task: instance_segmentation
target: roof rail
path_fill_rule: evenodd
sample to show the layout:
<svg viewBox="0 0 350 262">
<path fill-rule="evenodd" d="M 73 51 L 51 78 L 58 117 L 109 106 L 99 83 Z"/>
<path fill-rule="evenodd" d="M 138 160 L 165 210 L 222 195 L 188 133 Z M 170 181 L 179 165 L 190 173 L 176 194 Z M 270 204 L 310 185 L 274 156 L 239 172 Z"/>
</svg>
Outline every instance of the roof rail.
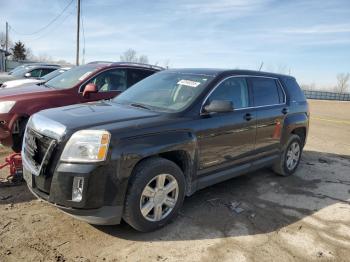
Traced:
<svg viewBox="0 0 350 262">
<path fill-rule="evenodd" d="M 107 64 L 105 63 L 109 64 L 113 64 L 115 62 L 109 61 L 93 61 L 86 64 Z"/>
<path fill-rule="evenodd" d="M 160 66 L 152 65 L 143 63 L 131 62 L 115 62 L 112 64 L 117 65 L 122 65 L 135 66 L 147 68 L 162 70 L 166 69 Z"/>
</svg>

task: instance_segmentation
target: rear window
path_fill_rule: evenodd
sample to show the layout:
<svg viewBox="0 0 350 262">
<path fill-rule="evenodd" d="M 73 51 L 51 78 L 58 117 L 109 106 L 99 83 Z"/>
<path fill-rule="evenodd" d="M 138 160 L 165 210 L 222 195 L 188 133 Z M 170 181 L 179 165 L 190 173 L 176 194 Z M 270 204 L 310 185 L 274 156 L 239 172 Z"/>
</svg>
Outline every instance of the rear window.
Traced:
<svg viewBox="0 0 350 262">
<path fill-rule="evenodd" d="M 260 106 L 273 105 L 280 104 L 284 102 L 284 94 L 283 92 L 277 83 L 278 82 L 274 79 L 270 78 L 264 78 L 254 77 L 249 79 L 253 90 L 253 94 L 254 104 L 256 106 Z"/>
<path fill-rule="evenodd" d="M 290 99 L 291 101 L 302 102 L 306 101 L 305 95 L 304 94 L 297 82 L 294 78 L 288 77 L 289 78 L 284 78 L 283 81 L 290 97 Z"/>
</svg>

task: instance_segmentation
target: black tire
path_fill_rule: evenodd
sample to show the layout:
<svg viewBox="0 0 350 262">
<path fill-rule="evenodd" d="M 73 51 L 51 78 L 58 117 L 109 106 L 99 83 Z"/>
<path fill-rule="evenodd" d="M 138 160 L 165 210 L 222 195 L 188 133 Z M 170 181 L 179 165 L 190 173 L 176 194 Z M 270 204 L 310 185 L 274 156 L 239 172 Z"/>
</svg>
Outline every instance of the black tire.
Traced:
<svg viewBox="0 0 350 262">
<path fill-rule="evenodd" d="M 13 140 L 12 147 L 11 147 L 14 152 L 19 153 L 21 152 L 22 148 L 23 139 L 25 130 L 28 120 L 28 118 L 23 118 L 25 119 L 20 120 L 19 125 L 19 133 L 13 135 Z"/>
<path fill-rule="evenodd" d="M 143 161 L 137 165 L 133 172 L 128 188 L 125 201 L 123 219 L 131 226 L 138 231 L 145 232 L 153 231 L 162 227 L 165 225 L 176 216 L 183 202 L 185 194 L 185 178 L 183 173 L 179 167 L 174 162 L 158 157 L 150 158 Z M 178 184 L 178 195 L 176 203 L 170 213 L 162 219 L 158 221 L 149 221 L 141 213 L 140 203 L 143 191 L 147 184 L 160 174 L 169 174 L 174 178 Z"/>
<path fill-rule="evenodd" d="M 300 162 L 301 157 L 303 148 L 303 144 L 301 139 L 298 135 L 292 134 L 291 134 L 286 144 L 281 153 L 279 160 L 275 163 L 273 167 L 273 171 L 277 174 L 283 176 L 288 176 L 293 174 L 296 170 Z M 287 166 L 287 153 L 290 148 L 296 142 L 299 146 L 300 152 L 299 157 L 294 167 L 290 169 Z"/>
</svg>

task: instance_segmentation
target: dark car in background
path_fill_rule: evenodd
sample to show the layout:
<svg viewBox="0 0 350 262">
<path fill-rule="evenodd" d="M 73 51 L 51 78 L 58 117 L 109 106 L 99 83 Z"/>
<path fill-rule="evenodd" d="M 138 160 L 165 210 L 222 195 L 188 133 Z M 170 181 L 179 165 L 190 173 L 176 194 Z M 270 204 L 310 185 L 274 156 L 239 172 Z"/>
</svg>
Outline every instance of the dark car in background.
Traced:
<svg viewBox="0 0 350 262">
<path fill-rule="evenodd" d="M 92 63 L 73 68 L 61 74 L 41 85 L 32 85 L 15 88 L 8 88 L 0 89 L 0 143 L 11 148 L 17 153 L 21 150 L 23 135 L 27 121 L 32 114 L 44 109 L 113 98 L 137 82 L 163 69 L 163 68 L 151 65 L 130 63 Z"/>
<path fill-rule="evenodd" d="M 75 217 L 93 224 L 118 224 L 122 218 L 134 228 L 141 231 L 151 231 L 164 225 L 176 215 L 185 197 L 205 187 L 263 167 L 272 167 L 277 174 L 284 176 L 293 174 L 298 166 L 308 133 L 309 113 L 308 104 L 302 91 L 294 78 L 290 76 L 254 71 L 211 69 L 176 69 L 162 71 L 139 82 L 113 100 L 45 110 L 31 116 L 26 130 L 22 154 L 25 179 L 32 193 Z"/>
<path fill-rule="evenodd" d="M 60 66 L 42 65 L 31 65 L 19 69 L 14 71 L 10 74 L 4 73 L 0 74 L 0 88 L 4 82 L 12 80 L 28 78 L 38 78 L 42 77 L 51 72 L 59 68 L 60 68 Z"/>
</svg>

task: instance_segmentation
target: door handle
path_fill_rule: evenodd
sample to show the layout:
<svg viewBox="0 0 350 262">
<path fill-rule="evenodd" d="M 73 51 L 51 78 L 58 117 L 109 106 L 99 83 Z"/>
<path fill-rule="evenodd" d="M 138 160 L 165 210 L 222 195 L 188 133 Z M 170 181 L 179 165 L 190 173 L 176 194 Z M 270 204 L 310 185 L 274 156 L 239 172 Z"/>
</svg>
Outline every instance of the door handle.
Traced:
<svg viewBox="0 0 350 262">
<path fill-rule="evenodd" d="M 287 114 L 289 111 L 289 109 L 287 108 L 283 108 L 282 111 L 283 114 Z"/>
<path fill-rule="evenodd" d="M 251 113 L 247 113 L 244 115 L 244 119 L 247 121 L 249 121 L 253 119 L 253 117 Z"/>
</svg>

